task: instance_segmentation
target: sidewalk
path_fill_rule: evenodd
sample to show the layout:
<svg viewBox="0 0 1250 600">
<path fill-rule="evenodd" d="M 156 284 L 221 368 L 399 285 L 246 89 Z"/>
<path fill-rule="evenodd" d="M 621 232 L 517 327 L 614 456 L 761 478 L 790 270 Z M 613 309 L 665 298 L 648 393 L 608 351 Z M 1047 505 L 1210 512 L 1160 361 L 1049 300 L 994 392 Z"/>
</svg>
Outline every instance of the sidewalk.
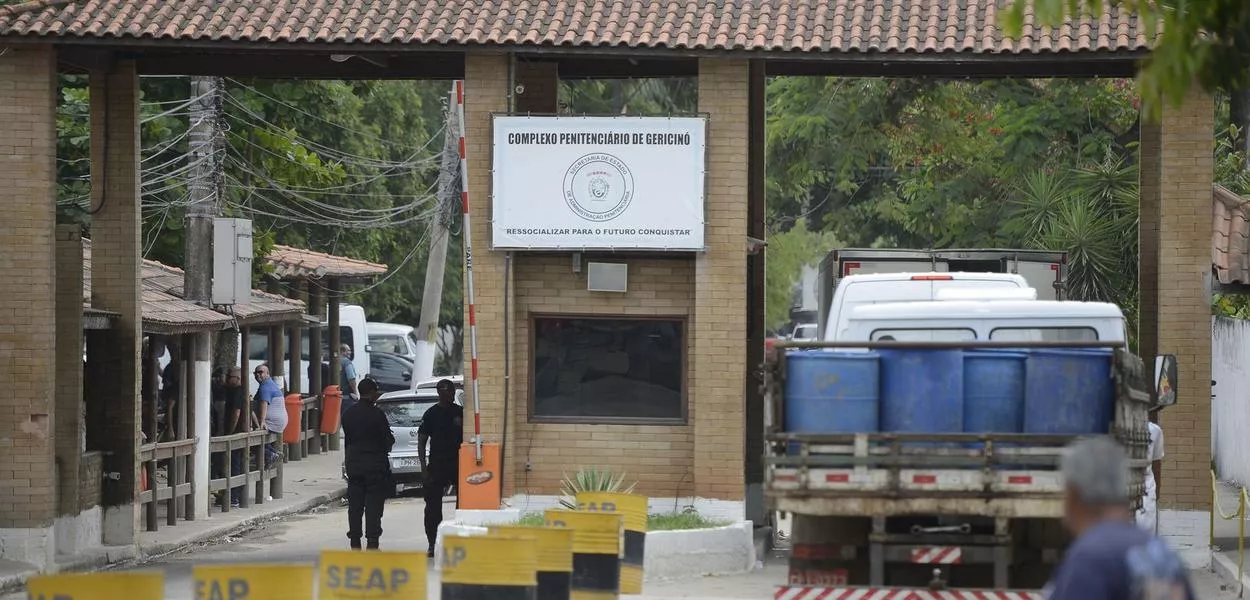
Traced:
<svg viewBox="0 0 1250 600">
<path fill-rule="evenodd" d="M 1237 518 L 1226 520 L 1217 514 L 1215 520 L 1213 536 L 1216 548 L 1212 548 L 1212 566 L 1229 580 L 1236 583 L 1238 572 L 1238 552 L 1239 524 Z M 1238 508 L 1238 497 L 1239 489 L 1234 483 L 1220 482 L 1217 491 L 1217 510 L 1226 515 L 1236 512 Z M 1248 556 L 1243 567 L 1243 580 L 1250 584 L 1250 556 Z M 1246 519 L 1247 536 L 1250 537 L 1250 519 Z M 1250 540 L 1246 541 L 1247 555 L 1250 555 Z M 1250 514 L 1250 505 L 1246 509 Z"/>
<path fill-rule="evenodd" d="M 135 545 L 102 547 L 85 553 L 56 557 L 59 571 L 82 571 L 98 569 L 121 562 L 139 561 L 174 552 L 191 545 L 217 540 L 265 521 L 308 510 L 342 498 L 347 490 L 340 469 L 342 453 L 332 453 L 308 456 L 299 461 L 287 462 L 284 466 L 284 494 L 282 499 L 272 499 L 245 509 L 240 507 L 224 513 L 214 506 L 208 518 L 195 521 L 183 521 L 175 526 L 163 526 L 156 532 L 140 531 Z M 0 594 L 11 592 L 24 585 L 27 578 L 38 573 L 30 564 L 0 560 Z"/>
</svg>

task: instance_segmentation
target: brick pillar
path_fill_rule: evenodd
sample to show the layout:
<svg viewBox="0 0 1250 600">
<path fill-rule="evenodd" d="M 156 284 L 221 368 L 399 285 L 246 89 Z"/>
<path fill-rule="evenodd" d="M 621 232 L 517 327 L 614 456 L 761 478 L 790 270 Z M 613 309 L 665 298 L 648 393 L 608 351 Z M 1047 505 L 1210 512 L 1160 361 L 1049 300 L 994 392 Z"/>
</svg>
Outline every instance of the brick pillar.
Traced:
<svg viewBox="0 0 1250 600">
<path fill-rule="evenodd" d="M 558 64 L 554 62 L 540 61 L 518 60 L 515 65 L 515 84 L 524 90 L 515 96 L 515 113 L 549 114 L 559 113 L 559 85 Z"/>
<path fill-rule="evenodd" d="M 1210 509 L 1211 414 L 1210 397 L 1211 354 L 1210 294 L 1211 284 L 1212 195 L 1214 110 L 1211 96 L 1193 90 L 1180 109 L 1166 108 L 1155 135 L 1143 130 L 1142 163 L 1143 192 L 1141 198 L 1143 217 L 1157 215 L 1157 229 L 1147 229 L 1143 218 L 1142 244 L 1157 256 L 1157 352 L 1176 355 L 1179 362 L 1179 403 L 1160 412 L 1160 422 L 1166 441 L 1162 472 L 1160 508 L 1203 512 Z M 1149 140 L 1157 135 L 1158 144 Z"/>
<path fill-rule="evenodd" d="M 83 339 L 82 318 L 83 296 L 83 246 L 81 238 L 81 228 L 77 225 L 58 225 L 56 229 L 56 362 L 56 379 L 55 442 L 58 492 L 57 513 L 58 517 L 73 517 L 79 514 L 79 472 L 83 450 Z M 75 551 L 74 545 L 61 543 L 57 545 L 62 553 Z M 61 540 L 76 540 L 77 536 L 63 536 Z M 70 527 L 77 524 L 70 520 Z"/>
<path fill-rule="evenodd" d="M 1159 222 L 1161 202 L 1160 196 L 1161 152 L 1161 128 L 1159 124 L 1143 119 L 1140 126 L 1139 175 L 1139 300 L 1138 331 L 1138 353 L 1149 365 L 1158 352 L 1159 258 Z"/>
<path fill-rule="evenodd" d="M 109 348 L 98 355 L 106 363 L 99 366 L 103 376 L 92 386 L 90 401 L 98 404 L 105 418 L 99 425 L 100 449 L 112 453 L 105 456 L 103 470 L 119 474 L 118 480 L 106 480 L 102 490 L 102 504 L 105 510 L 103 532 L 106 545 L 132 544 L 138 527 L 138 451 L 140 431 L 141 275 L 139 180 L 138 79 L 133 61 L 117 61 L 110 73 L 94 72 L 90 76 L 92 193 L 93 218 L 92 237 L 92 306 L 120 314 L 108 336 Z"/>
<path fill-rule="evenodd" d="M 5 393 L 0 395 L 0 502 L 0 559 L 28 562 L 40 568 L 51 566 L 56 551 L 51 527 L 56 513 L 54 451 L 55 368 L 53 358 L 56 352 L 55 295 L 55 137 L 56 56 L 52 47 L 17 46 L 0 55 L 0 208 L 6 219 L 0 230 L 0 278 L 11 283 L 0 296 L 0 379 L 5 382 Z"/>
<path fill-rule="evenodd" d="M 744 499 L 744 411 L 745 359 L 746 267 L 745 243 L 748 204 L 749 62 L 705 59 L 699 62 L 699 111 L 709 113 L 707 152 L 706 251 L 695 260 L 695 314 L 691 324 L 690 397 L 695 433 L 694 450 L 695 496 L 726 500 Z"/>
<path fill-rule="evenodd" d="M 473 229 L 464 234 L 471 236 L 474 253 L 472 257 L 478 335 L 479 373 L 482 431 L 485 442 L 500 442 L 503 431 L 504 350 L 503 335 L 503 303 L 504 253 L 490 251 L 490 195 L 492 160 L 492 134 L 490 113 L 507 111 L 508 57 L 503 54 L 468 54 L 466 58 L 464 91 L 465 100 L 466 155 L 469 180 L 468 189 Z M 464 343 L 465 387 L 465 442 L 469 441 L 473 433 L 472 409 L 474 400 L 470 378 L 470 348 L 469 332 L 466 326 Z M 524 406 L 525 399 L 512 392 L 510 398 L 512 413 Z M 503 467 L 505 485 L 509 485 L 516 471 L 509 464 Z M 515 433 L 515 421 L 508 426 L 510 436 Z M 505 461 L 514 461 L 505 449 Z M 515 330 L 515 318 L 511 318 L 510 325 Z M 510 300 L 510 310 L 516 303 Z"/>
</svg>

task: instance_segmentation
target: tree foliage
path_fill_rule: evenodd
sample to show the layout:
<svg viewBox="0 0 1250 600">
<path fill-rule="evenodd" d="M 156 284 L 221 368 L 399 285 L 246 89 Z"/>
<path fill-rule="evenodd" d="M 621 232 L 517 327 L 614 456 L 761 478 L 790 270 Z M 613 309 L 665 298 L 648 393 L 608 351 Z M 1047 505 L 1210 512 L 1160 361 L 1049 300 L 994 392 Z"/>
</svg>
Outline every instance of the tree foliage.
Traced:
<svg viewBox="0 0 1250 600">
<path fill-rule="evenodd" d="M 1031 7 L 1040 24 L 1055 26 L 1080 15 L 1100 15 L 1105 7 L 1114 7 L 1138 16 L 1148 39 L 1154 40 L 1154 45 L 1139 74 L 1139 87 L 1149 115 L 1156 118 L 1165 101 L 1178 106 L 1195 80 L 1208 91 L 1245 89 L 1250 80 L 1250 3 L 1240 0 L 1014 0 L 1009 10 L 1003 12 L 1003 27 L 1009 36 L 1019 36 L 1023 28 L 1025 12 Z"/>
</svg>

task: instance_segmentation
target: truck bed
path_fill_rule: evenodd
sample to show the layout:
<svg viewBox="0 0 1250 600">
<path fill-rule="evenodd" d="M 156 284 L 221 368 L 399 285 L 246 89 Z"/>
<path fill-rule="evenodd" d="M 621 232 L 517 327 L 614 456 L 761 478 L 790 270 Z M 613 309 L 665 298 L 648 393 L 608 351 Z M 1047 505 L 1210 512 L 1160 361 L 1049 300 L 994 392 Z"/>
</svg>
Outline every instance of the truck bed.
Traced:
<svg viewBox="0 0 1250 600">
<path fill-rule="evenodd" d="M 765 366 L 766 426 L 765 499 L 769 509 L 812 516 L 883 517 L 924 514 L 958 515 L 1003 518 L 1056 518 L 1062 515 L 1062 484 L 1058 470 L 1063 448 L 1079 436 L 1012 434 L 911 434 L 889 433 L 831 434 L 795 434 L 782 431 L 775 424 L 784 423 L 785 345 Z M 1116 350 L 1112 374 L 1115 381 L 1116 419 L 1110 433 L 1127 448 L 1132 471 L 1129 494 L 1138 508 L 1143 489 L 1148 447 L 1147 411 L 1151 400 L 1141 359 L 1123 350 Z M 974 342 L 963 344 L 932 343 L 925 346 L 1003 347 L 1009 344 L 993 342 Z M 882 348 L 894 346 L 917 347 L 915 343 L 880 342 L 853 346 Z M 851 345 L 815 343 L 802 346 L 834 347 Z"/>
</svg>

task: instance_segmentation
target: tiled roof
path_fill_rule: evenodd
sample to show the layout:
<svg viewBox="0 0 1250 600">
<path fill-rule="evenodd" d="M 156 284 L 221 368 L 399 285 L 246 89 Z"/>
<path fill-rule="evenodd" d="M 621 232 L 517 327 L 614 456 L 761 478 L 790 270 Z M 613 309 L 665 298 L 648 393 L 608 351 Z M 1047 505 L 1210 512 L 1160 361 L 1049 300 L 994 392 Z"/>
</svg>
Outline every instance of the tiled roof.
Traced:
<svg viewBox="0 0 1250 600">
<path fill-rule="evenodd" d="M 388 266 L 362 260 L 331 255 L 310 250 L 280 245 L 275 245 L 266 258 L 266 263 L 274 268 L 274 277 L 279 279 L 336 277 L 350 279 L 369 279 L 386 273 Z"/>
<path fill-rule="evenodd" d="M 304 312 L 304 303 L 259 291 L 253 290 L 252 302 L 234 306 L 234 317 L 183 299 L 183 270 L 150 260 L 144 260 L 141 269 L 142 284 L 141 293 L 143 329 L 153 333 L 176 333 L 224 329 L 237 319 L 240 324 L 259 324 L 298 320 Z M 91 307 L 91 294 L 92 250 L 90 239 L 83 239 L 84 307 Z"/>
<path fill-rule="evenodd" d="M 1138 20 L 1117 9 L 1057 30 L 1036 27 L 1030 11 L 1020 41 L 1005 40 L 998 24 L 1001 0 L 574 0 L 198 0 L 36 0 L 0 9 L 0 36 L 162 40 L 169 41 L 368 44 L 375 45 L 482 45 L 633 48 L 680 50 L 736 50 L 776 52 L 1013 53 L 1137 51 L 1148 50 L 1147 38 Z"/>
<path fill-rule="evenodd" d="M 1213 216 L 1212 263 L 1218 281 L 1222 284 L 1250 284 L 1250 217 L 1246 214 L 1250 208 L 1250 200 L 1241 197 L 1222 186 L 1215 185 L 1213 196 Z"/>
</svg>

